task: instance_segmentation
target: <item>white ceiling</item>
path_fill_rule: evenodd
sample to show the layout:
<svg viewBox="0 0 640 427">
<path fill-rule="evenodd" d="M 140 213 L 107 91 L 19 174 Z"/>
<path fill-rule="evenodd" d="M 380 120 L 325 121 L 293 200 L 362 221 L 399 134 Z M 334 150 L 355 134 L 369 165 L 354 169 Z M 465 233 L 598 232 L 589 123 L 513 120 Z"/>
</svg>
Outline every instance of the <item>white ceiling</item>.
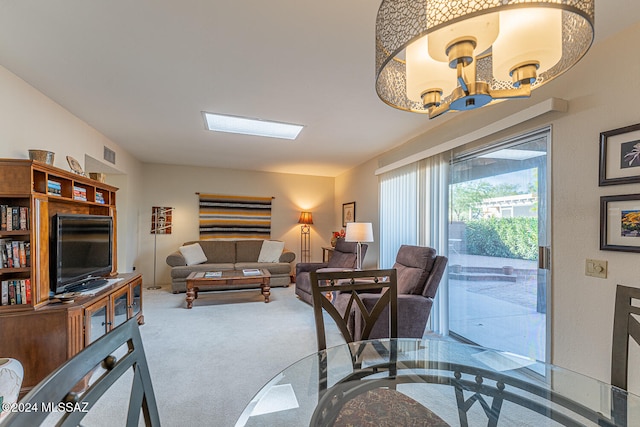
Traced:
<svg viewBox="0 0 640 427">
<path fill-rule="evenodd" d="M 274 1 L 254 0 L 82 0 L 0 0 L 0 63 L 144 162 L 180 164 L 317 175 L 334 176 L 448 120 L 452 114 L 429 121 L 427 116 L 399 111 L 379 101 L 374 88 L 374 29 L 379 0 Z M 201 111 L 215 112 L 306 125 L 298 139 L 293 141 L 210 132 L 205 130 Z M 640 20 L 640 2 L 633 0 L 596 0 L 596 41 Z"/>
</svg>

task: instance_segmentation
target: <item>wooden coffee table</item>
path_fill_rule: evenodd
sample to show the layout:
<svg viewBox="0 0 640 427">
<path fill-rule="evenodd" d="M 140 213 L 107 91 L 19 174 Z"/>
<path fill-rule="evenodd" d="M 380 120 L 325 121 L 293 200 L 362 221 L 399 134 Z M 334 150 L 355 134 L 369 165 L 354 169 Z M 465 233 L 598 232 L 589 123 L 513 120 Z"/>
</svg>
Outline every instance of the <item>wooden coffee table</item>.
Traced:
<svg viewBox="0 0 640 427">
<path fill-rule="evenodd" d="M 265 299 L 265 303 L 269 303 L 270 293 L 270 272 L 265 269 L 251 269 L 254 274 L 246 274 L 241 270 L 222 270 L 220 277 L 205 277 L 205 272 L 192 272 L 186 279 L 186 295 L 187 309 L 191 309 L 194 299 L 198 299 L 198 291 L 210 291 L 217 290 L 216 287 L 224 286 L 250 285 L 254 285 L 260 288 L 261 292 Z M 240 289 L 248 289 L 245 286 Z"/>
</svg>

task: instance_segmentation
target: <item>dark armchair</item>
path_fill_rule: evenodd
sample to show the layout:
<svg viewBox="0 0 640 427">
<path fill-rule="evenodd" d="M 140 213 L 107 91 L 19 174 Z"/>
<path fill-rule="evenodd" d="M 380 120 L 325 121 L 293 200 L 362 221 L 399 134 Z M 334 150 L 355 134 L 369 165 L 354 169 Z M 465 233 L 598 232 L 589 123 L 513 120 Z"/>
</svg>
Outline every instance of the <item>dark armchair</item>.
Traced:
<svg viewBox="0 0 640 427">
<path fill-rule="evenodd" d="M 422 338 L 430 313 L 435 295 L 445 269 L 447 261 L 446 257 L 436 255 L 436 250 L 429 247 L 402 245 L 397 254 L 396 261 L 393 267 L 397 270 L 398 306 L 398 337 L 405 338 Z M 371 339 L 388 337 L 387 315 L 382 315 L 368 337 Z M 338 311 L 344 313 L 350 295 L 338 293 L 333 301 Z M 379 294 L 361 295 L 361 299 L 369 310 L 373 307 L 380 296 Z M 355 341 L 361 338 L 356 334 L 361 328 L 362 317 L 354 307 L 354 325 Z"/>
<path fill-rule="evenodd" d="M 338 239 L 330 260 L 326 263 L 300 263 L 296 264 L 296 285 L 295 292 L 301 300 L 313 305 L 312 291 L 310 277 L 310 272 L 320 269 L 337 269 L 341 270 L 348 269 L 356 269 L 356 254 L 357 242 L 347 242 L 343 239 Z M 362 244 L 361 256 L 364 259 L 368 245 Z M 323 270 L 327 272 L 332 270 Z"/>
</svg>

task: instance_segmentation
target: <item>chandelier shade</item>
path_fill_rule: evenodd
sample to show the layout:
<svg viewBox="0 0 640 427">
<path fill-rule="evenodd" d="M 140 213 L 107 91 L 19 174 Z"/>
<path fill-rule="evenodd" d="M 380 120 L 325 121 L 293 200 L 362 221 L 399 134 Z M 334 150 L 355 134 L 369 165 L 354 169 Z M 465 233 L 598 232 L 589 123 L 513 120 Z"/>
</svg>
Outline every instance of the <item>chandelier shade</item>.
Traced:
<svg viewBox="0 0 640 427">
<path fill-rule="evenodd" d="M 497 100 L 528 97 L 533 90 L 565 72 L 581 59 L 591 46 L 594 36 L 594 0 L 462 0 L 454 2 L 446 0 L 383 0 L 378 11 L 376 26 L 376 91 L 381 100 L 393 107 L 408 111 L 428 114 L 432 118 L 451 110 L 462 111 L 477 108 Z"/>
</svg>

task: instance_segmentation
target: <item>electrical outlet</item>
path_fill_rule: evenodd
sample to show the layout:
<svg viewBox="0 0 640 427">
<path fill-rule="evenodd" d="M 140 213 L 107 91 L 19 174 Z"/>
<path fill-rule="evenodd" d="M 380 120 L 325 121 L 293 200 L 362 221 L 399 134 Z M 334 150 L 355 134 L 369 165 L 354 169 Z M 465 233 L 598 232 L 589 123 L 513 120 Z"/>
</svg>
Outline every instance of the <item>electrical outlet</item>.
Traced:
<svg viewBox="0 0 640 427">
<path fill-rule="evenodd" d="M 590 259 L 586 259 L 585 271 L 585 275 L 588 276 L 600 278 L 607 278 L 607 274 L 608 270 L 607 265 L 607 261 Z"/>
</svg>

